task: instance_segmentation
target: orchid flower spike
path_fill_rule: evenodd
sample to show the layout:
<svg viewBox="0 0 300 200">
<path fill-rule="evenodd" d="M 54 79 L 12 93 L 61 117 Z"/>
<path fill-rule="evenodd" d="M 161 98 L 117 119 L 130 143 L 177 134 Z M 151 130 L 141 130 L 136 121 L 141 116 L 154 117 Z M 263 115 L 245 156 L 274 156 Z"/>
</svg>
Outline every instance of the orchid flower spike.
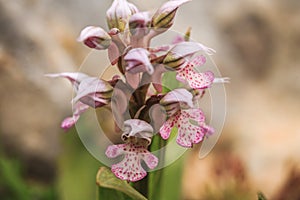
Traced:
<svg viewBox="0 0 300 200">
<path fill-rule="evenodd" d="M 146 72 L 146 71 L 150 74 L 154 73 L 154 69 L 151 63 L 149 58 L 150 54 L 146 49 L 142 48 L 134 48 L 129 51 L 124 58 L 124 59 L 126 63 L 126 71 L 133 74 L 142 72 Z"/>
<path fill-rule="evenodd" d="M 124 122 L 124 132 L 122 135 L 123 140 L 125 140 L 126 144 L 111 145 L 107 147 L 106 153 L 107 157 L 112 158 L 122 155 L 124 155 L 124 159 L 120 162 L 116 164 L 112 165 L 111 169 L 114 174 L 120 179 L 129 181 L 134 182 L 140 180 L 146 176 L 147 174 L 146 170 L 141 166 L 142 159 L 150 169 L 154 169 L 158 163 L 158 158 L 152 154 L 146 149 L 150 143 L 148 142 L 153 135 L 153 129 L 151 125 L 144 121 L 137 119 L 131 119 Z"/>
<path fill-rule="evenodd" d="M 138 10 L 136 6 L 133 4 L 126 1 L 128 0 L 114 0 L 111 6 L 107 11 L 106 16 L 107 14 L 107 21 L 109 29 L 116 28 L 117 28 L 122 32 L 127 28 L 129 19 L 131 15 L 138 12 Z"/>
<path fill-rule="evenodd" d="M 205 117 L 201 109 L 197 108 L 193 108 L 192 104 L 192 94 L 188 95 L 186 94 L 190 93 L 184 89 L 180 89 L 180 93 L 177 89 L 168 93 L 165 97 L 161 99 L 160 104 L 166 107 L 173 104 L 178 104 L 184 100 L 184 99 L 188 99 L 189 104 L 186 101 L 186 105 L 189 106 L 187 109 L 182 108 L 180 109 L 176 109 L 172 112 L 167 113 L 168 117 L 167 121 L 163 124 L 159 131 L 161 136 L 165 140 L 169 138 L 171 131 L 173 127 L 178 127 L 178 133 L 176 141 L 180 146 L 191 148 L 193 145 L 202 141 L 205 135 L 213 133 L 214 131 L 213 129 L 205 124 Z M 173 92 L 176 91 L 176 93 Z"/>
<path fill-rule="evenodd" d="M 84 42 L 83 43 L 90 48 L 96 49 L 98 50 L 102 50 L 106 49 L 110 46 L 111 42 L 111 38 L 109 34 L 101 28 L 99 27 L 92 26 L 88 26 L 82 30 L 78 39 L 76 39 L 80 42 Z"/>
<path fill-rule="evenodd" d="M 156 12 L 152 18 L 152 26 L 154 29 L 155 30 L 159 32 L 163 32 L 170 28 L 173 24 L 176 12 L 179 7 L 180 6 L 185 3 L 189 2 L 191 0 L 169 0 L 160 7 Z"/>
</svg>

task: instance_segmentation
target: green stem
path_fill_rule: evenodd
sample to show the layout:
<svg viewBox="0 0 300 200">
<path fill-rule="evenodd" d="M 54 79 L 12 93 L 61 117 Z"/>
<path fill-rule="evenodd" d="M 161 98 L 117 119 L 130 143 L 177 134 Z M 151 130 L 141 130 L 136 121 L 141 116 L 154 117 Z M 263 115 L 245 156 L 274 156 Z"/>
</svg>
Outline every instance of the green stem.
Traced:
<svg viewBox="0 0 300 200">
<path fill-rule="evenodd" d="M 162 179 L 164 171 L 165 170 L 161 169 L 149 173 L 149 188 L 148 186 L 149 192 L 148 199 L 151 200 L 155 200 L 160 199 L 162 189 L 161 184 L 162 186 Z M 165 155 L 165 150 L 162 150 L 162 148 L 166 145 L 166 141 L 161 138 L 157 136 L 153 138 L 153 141 L 150 147 L 150 150 L 153 151 L 160 149 L 159 161 L 159 165 L 162 166 L 164 165 Z"/>
</svg>

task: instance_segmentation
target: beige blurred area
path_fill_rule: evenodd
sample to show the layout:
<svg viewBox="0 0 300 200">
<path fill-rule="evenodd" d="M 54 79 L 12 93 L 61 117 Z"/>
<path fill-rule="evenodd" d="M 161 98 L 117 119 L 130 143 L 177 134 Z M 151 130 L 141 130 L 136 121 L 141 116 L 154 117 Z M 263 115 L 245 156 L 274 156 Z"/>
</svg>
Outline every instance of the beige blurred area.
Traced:
<svg viewBox="0 0 300 200">
<path fill-rule="evenodd" d="M 262 191 L 269 199 L 282 200 L 293 200 L 300 199 L 300 42 L 300 1 L 296 0 L 229 0 L 195 0 L 181 7 L 172 30 L 183 32 L 191 26 L 193 39 L 217 50 L 213 57 L 222 75 L 231 78 L 230 84 L 226 84 L 227 104 L 227 115 L 225 125 L 219 140 L 212 152 L 202 160 L 198 158 L 199 146 L 190 152 L 185 160 L 182 199 L 190 200 L 221 199 L 231 199 L 221 195 L 225 193 L 247 193 L 247 197 L 240 199 L 255 199 L 256 191 Z M 112 1 L 103 0 L 0 0 L 0 90 L 1 94 L 0 107 L 0 143 L 6 153 L 13 156 L 18 155 L 24 159 L 33 176 L 44 181 L 50 181 L 55 174 L 55 161 L 61 150 L 59 123 L 64 117 L 71 113 L 70 101 L 72 94 L 70 84 L 61 80 L 50 80 L 44 77 L 45 73 L 69 71 L 77 71 L 90 51 L 75 41 L 81 29 L 88 25 L 97 25 L 105 27 L 105 11 Z M 94 69 L 99 74 L 108 63 L 106 57 L 90 58 L 83 66 L 92 65 L 85 70 L 92 75 Z M 161 1 L 133 0 L 142 9 L 154 9 L 161 5 Z M 282 194 L 292 194 L 295 196 L 287 197 Z"/>
</svg>

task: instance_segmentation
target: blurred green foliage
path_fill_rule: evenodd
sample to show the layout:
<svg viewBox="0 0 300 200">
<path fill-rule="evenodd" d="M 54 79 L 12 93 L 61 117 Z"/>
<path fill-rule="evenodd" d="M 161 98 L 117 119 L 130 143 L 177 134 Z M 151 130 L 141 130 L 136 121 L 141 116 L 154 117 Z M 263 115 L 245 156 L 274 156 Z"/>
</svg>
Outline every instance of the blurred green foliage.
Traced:
<svg viewBox="0 0 300 200">
<path fill-rule="evenodd" d="M 91 156 L 82 144 L 74 128 L 66 134 L 62 133 L 62 145 L 63 145 L 61 153 L 58 159 L 57 167 L 58 175 L 53 183 L 49 184 L 45 184 L 31 180 L 27 180 L 24 176 L 24 168 L 19 160 L 5 156 L 0 151 L 0 199 L 3 200 L 59 200 L 70 200 L 95 199 L 97 191 L 96 182 L 96 174 L 101 164 L 101 163 Z"/>
<path fill-rule="evenodd" d="M 45 186 L 34 182 L 30 182 L 23 177 L 22 172 L 22 167 L 21 163 L 17 160 L 3 156 L 0 151 L 0 200 L 29 200 L 36 199 L 47 200 L 58 199 L 57 194 L 56 188 L 52 185 Z"/>
</svg>

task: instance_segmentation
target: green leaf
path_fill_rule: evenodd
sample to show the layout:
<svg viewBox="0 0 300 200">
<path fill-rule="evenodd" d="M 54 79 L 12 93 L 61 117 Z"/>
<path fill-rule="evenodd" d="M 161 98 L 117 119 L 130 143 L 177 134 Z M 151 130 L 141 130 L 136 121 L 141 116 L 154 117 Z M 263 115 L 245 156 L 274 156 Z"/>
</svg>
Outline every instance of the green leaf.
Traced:
<svg viewBox="0 0 300 200">
<path fill-rule="evenodd" d="M 98 200 L 116 199 L 121 200 L 148 200 L 144 196 L 137 191 L 125 181 L 123 181 L 117 178 L 109 169 L 105 167 L 101 167 L 98 172 L 97 175 L 96 180 L 97 184 L 99 187 L 99 193 Z"/>
<path fill-rule="evenodd" d="M 262 192 L 258 192 L 257 196 L 258 194 L 258 200 L 267 200 L 267 199 Z"/>
<path fill-rule="evenodd" d="M 162 78 L 163 92 L 166 93 L 173 90 L 177 88 L 180 88 L 184 86 L 183 84 L 176 79 L 176 72 L 174 71 L 168 71 L 170 72 L 165 72 Z"/>
</svg>

